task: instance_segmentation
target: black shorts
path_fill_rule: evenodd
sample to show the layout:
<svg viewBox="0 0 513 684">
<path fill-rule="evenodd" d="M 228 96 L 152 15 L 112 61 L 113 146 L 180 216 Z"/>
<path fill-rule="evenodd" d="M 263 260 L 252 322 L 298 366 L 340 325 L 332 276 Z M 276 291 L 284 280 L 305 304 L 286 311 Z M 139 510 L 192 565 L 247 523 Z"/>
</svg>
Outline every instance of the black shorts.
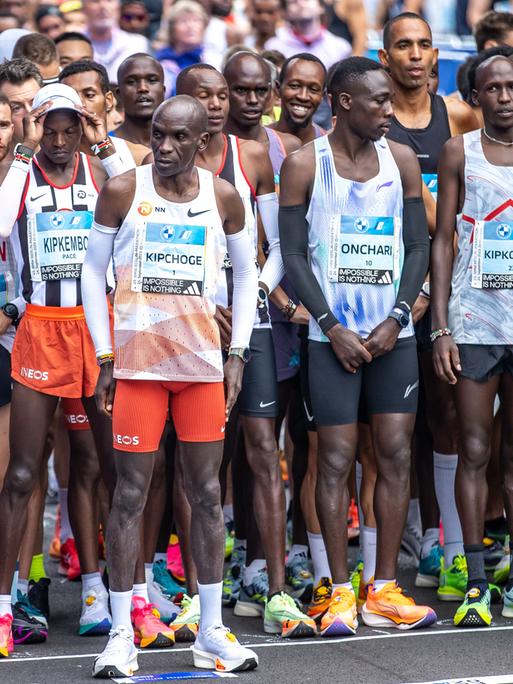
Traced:
<svg viewBox="0 0 513 684">
<path fill-rule="evenodd" d="M 468 344 L 458 344 L 461 365 L 462 369 L 460 373 L 461 376 L 478 382 L 485 382 L 494 376 L 507 372 L 513 375 L 513 345 L 490 345 Z"/>
<path fill-rule="evenodd" d="M 416 340 L 413 336 L 398 340 L 393 350 L 367 364 L 363 364 L 355 374 L 346 371 L 336 357 L 329 343 L 309 341 L 309 381 L 314 416 L 318 426 L 330 426 L 356 423 L 359 419 L 360 399 L 364 406 L 366 415 L 389 413 L 416 413 L 418 399 L 419 377 Z"/>
<path fill-rule="evenodd" d="M 423 317 L 415 324 L 415 333 L 417 341 L 417 345 L 419 353 L 432 352 L 432 343 L 430 339 L 430 335 L 432 331 L 431 309 L 429 306 Z"/>
<path fill-rule="evenodd" d="M 276 418 L 278 414 L 278 399 L 275 358 L 272 334 L 271 329 L 257 329 L 252 332 L 250 342 L 251 358 L 244 368 L 241 392 L 238 399 L 239 414 L 253 417 Z"/>
<path fill-rule="evenodd" d="M 0 346 L 0 407 L 3 407 L 11 402 L 12 387 L 11 370 L 11 356 L 8 350 L 1 345 Z"/>
<path fill-rule="evenodd" d="M 301 326 L 300 337 L 301 342 L 300 349 L 300 381 L 302 400 L 303 414 L 307 431 L 312 432 L 316 432 L 316 425 L 311 401 L 308 371 L 309 364 L 308 349 L 309 342 L 308 337 L 308 326 Z"/>
</svg>

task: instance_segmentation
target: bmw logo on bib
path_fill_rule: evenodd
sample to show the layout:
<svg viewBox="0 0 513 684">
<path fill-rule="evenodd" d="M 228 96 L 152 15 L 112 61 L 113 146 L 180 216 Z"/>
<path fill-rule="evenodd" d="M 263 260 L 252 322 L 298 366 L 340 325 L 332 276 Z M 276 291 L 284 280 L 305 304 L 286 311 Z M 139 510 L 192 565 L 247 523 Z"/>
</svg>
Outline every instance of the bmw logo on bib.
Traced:
<svg viewBox="0 0 513 684">
<path fill-rule="evenodd" d="M 64 222 L 64 218 L 62 215 L 58 214 L 53 214 L 51 218 L 51 222 L 54 227 L 58 228 L 62 226 Z"/>
<path fill-rule="evenodd" d="M 164 240 L 172 240 L 174 237 L 175 233 L 175 229 L 173 226 L 167 225 L 161 229 L 160 234 L 161 238 Z"/>
<path fill-rule="evenodd" d="M 499 239 L 507 239 L 509 238 L 511 234 L 511 230 L 512 230 L 510 225 L 506 223 L 500 223 L 497 227 L 496 232 Z"/>
<path fill-rule="evenodd" d="M 369 224 L 368 220 L 364 217 L 359 217 L 355 219 L 354 224 L 355 229 L 359 232 L 362 233 L 367 231 L 369 227 Z"/>
</svg>

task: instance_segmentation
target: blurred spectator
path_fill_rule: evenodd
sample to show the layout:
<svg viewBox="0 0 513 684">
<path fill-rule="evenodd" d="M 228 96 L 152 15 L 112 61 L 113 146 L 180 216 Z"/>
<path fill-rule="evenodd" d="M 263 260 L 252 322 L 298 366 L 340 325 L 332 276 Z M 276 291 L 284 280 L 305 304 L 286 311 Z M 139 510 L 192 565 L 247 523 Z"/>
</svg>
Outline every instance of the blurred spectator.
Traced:
<svg viewBox="0 0 513 684">
<path fill-rule="evenodd" d="M 251 24 L 252 30 L 245 40 L 246 45 L 262 50 L 266 42 L 276 34 L 276 28 L 283 16 L 283 8 L 281 0 L 251 0 L 248 4 L 248 16 Z"/>
<path fill-rule="evenodd" d="M 25 27 L 30 28 L 31 13 L 32 7 L 28 0 L 0 0 L 0 9 L 9 11 L 14 16 L 18 17 L 21 27 Z"/>
<path fill-rule="evenodd" d="M 161 64 L 164 70 L 166 97 L 174 93 L 176 78 L 179 72 L 186 67 L 204 61 L 203 57 L 205 33 L 208 22 L 208 17 L 202 6 L 194 0 L 179 0 L 171 8 L 168 14 L 168 38 L 169 46 L 157 52 L 156 57 Z"/>
<path fill-rule="evenodd" d="M 0 34 L 0 64 L 5 60 L 11 60 L 13 49 L 20 37 L 31 34 L 28 30 L 21 28 L 15 28 L 9 29 Z"/>
<path fill-rule="evenodd" d="M 31 111 L 33 99 L 42 86 L 42 79 L 37 66 L 24 57 L 5 62 L 0 65 L 0 93 L 9 99 L 14 127 L 14 134 L 13 139 L 15 143 L 23 141 L 23 117 Z"/>
<path fill-rule="evenodd" d="M 126 32 L 140 34 L 147 37 L 149 36 L 150 18 L 148 11 L 143 0 L 122 0 L 121 5 L 121 14 L 119 24 L 120 28 Z"/>
<path fill-rule="evenodd" d="M 149 44 L 147 39 L 143 36 L 124 31 L 119 28 L 120 6 L 120 0 L 83 0 L 83 7 L 88 23 L 87 34 L 91 40 L 94 52 L 94 59 L 106 68 L 111 81 L 115 81 L 117 77 L 117 69 L 126 57 L 137 52 L 149 52 Z"/>
<path fill-rule="evenodd" d="M 476 43 L 477 51 L 480 52 L 488 48 L 503 45 L 513 46 L 513 14 L 506 12 L 501 12 L 489 11 L 476 24 L 473 31 Z"/>
<path fill-rule="evenodd" d="M 335 62 L 346 57 L 351 54 L 351 46 L 348 41 L 335 35 L 323 27 L 322 20 L 325 10 L 320 0 L 286 0 L 286 17 L 288 24 L 277 29 L 275 37 L 269 39 L 265 45 L 265 49 L 276 49 L 283 53 L 286 57 L 290 57 L 297 53 L 306 52 L 317 56 L 324 64 L 328 68 Z"/>
<path fill-rule="evenodd" d="M 63 16 L 66 26 L 66 31 L 85 32 L 87 29 L 87 21 L 86 16 L 83 10 L 82 0 L 64 0 L 59 7 L 60 11 Z"/>
<path fill-rule="evenodd" d="M 368 26 L 366 10 L 364 0 L 331 0 L 326 3 L 327 17 L 327 27 L 334 34 L 347 40 L 352 46 L 352 53 L 356 56 L 362 56 L 366 54 L 367 40 L 367 30 Z"/>
<path fill-rule="evenodd" d="M 108 132 L 112 132 L 119 128 L 124 121 L 124 109 L 122 104 L 117 86 L 115 83 L 110 83 L 110 89 L 114 96 L 114 106 L 107 114 L 107 128 Z"/>
<path fill-rule="evenodd" d="M 260 53 L 262 57 L 276 66 L 277 70 L 278 78 L 280 73 L 282 66 L 286 60 L 285 56 L 280 51 L 276 50 L 264 50 Z"/>
<path fill-rule="evenodd" d="M 487 12 L 492 9 L 494 4 L 493 0 L 467 0 L 467 4 L 466 17 L 468 25 L 473 28 L 483 16 Z"/>
<path fill-rule="evenodd" d="M 87 36 L 77 32 L 65 32 L 55 39 L 56 48 L 58 53 L 61 69 L 70 63 L 80 61 L 84 59 L 93 59 L 93 50 L 91 42 Z"/>
<path fill-rule="evenodd" d="M 35 14 L 35 27 L 38 32 L 53 40 L 67 29 L 66 27 L 63 16 L 58 8 L 53 5 L 41 5 L 37 10 Z"/>
<path fill-rule="evenodd" d="M 19 18 L 11 13 L 10 10 L 4 9 L 0 9 L 0 34 L 9 29 L 17 29 L 21 27 L 21 23 Z"/>
<path fill-rule="evenodd" d="M 20 37 L 13 49 L 12 58 L 18 58 L 24 57 L 37 66 L 42 77 L 44 86 L 57 81 L 60 70 L 58 53 L 54 42 L 49 38 L 39 33 L 32 33 L 31 34 Z"/>
<path fill-rule="evenodd" d="M 210 18 L 205 34 L 204 47 L 204 58 L 206 62 L 220 69 L 223 56 L 227 48 L 236 44 L 245 42 L 245 37 L 247 34 L 247 28 L 236 21 L 232 14 L 232 9 L 233 5 L 232 0 L 200 0 Z"/>
</svg>

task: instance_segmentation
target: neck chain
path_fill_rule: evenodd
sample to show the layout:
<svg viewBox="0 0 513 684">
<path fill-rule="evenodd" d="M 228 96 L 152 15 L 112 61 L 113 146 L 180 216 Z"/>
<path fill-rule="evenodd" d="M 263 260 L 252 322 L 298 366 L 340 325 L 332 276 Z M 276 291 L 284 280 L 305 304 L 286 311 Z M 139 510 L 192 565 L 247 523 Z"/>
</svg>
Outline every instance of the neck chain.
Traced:
<svg viewBox="0 0 513 684">
<path fill-rule="evenodd" d="M 484 134 L 489 140 L 501 145 L 509 147 L 509 146 L 513 146 L 513 141 L 508 141 L 510 142 L 500 140 L 493 137 L 488 134 L 485 127 L 484 126 L 482 130 Z"/>
</svg>

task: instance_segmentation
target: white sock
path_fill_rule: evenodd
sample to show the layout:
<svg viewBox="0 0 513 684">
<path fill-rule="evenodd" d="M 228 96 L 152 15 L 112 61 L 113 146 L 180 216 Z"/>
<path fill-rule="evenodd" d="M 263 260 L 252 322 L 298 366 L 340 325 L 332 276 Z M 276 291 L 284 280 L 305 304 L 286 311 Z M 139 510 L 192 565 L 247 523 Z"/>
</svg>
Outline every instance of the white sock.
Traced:
<svg viewBox="0 0 513 684">
<path fill-rule="evenodd" d="M 374 590 L 374 591 L 378 592 L 387 584 L 392 583 L 396 583 L 396 579 L 386 579 L 382 580 L 375 580 L 373 584 Z"/>
<path fill-rule="evenodd" d="M 290 563 L 293 558 L 298 555 L 303 555 L 307 557 L 308 555 L 308 545 L 293 544 L 290 549 L 288 556 L 288 562 Z"/>
<path fill-rule="evenodd" d="M 223 506 L 223 514 L 225 526 L 226 525 L 230 523 L 233 522 L 234 518 L 233 504 L 227 504 Z"/>
<path fill-rule="evenodd" d="M 444 530 L 444 559 L 446 568 L 452 565 L 455 555 L 464 554 L 462 531 L 455 500 L 455 478 L 458 459 L 458 454 L 446 455 L 433 451 L 435 490 Z"/>
<path fill-rule="evenodd" d="M 11 598 L 10 594 L 0 594 L 0 615 L 12 615 L 12 609 Z"/>
<path fill-rule="evenodd" d="M 162 553 L 158 552 L 157 551 L 154 555 L 154 563 L 155 563 L 162 560 L 166 561 L 166 565 L 167 563 L 167 553 L 163 552 Z"/>
<path fill-rule="evenodd" d="M 364 524 L 364 520 L 363 511 L 361 505 L 361 489 L 363 477 L 363 469 L 361 464 L 358 460 L 355 462 L 356 482 L 356 488 L 358 508 L 358 512 L 360 524 L 360 529 Z M 360 545 L 360 556 L 364 555 L 363 554 L 361 532 L 360 535 L 359 541 Z"/>
<path fill-rule="evenodd" d="M 73 537 L 68 511 L 68 488 L 60 488 L 59 490 L 60 518 L 60 540 L 62 544 L 68 539 Z"/>
<path fill-rule="evenodd" d="M 333 583 L 332 587 L 333 589 L 334 590 L 338 588 L 343 588 L 353 591 L 353 588 L 351 582 L 347 582 L 343 583 Z"/>
<path fill-rule="evenodd" d="M 124 627 L 133 633 L 133 631 L 130 614 L 131 612 L 131 608 L 132 590 L 123 592 L 116 592 L 109 589 L 111 611 L 112 615 L 112 628 L 113 630 L 120 626 Z"/>
<path fill-rule="evenodd" d="M 144 564 L 145 572 L 145 577 L 146 583 L 147 585 L 153 581 L 153 564 L 151 563 L 146 563 Z"/>
<path fill-rule="evenodd" d="M 11 587 L 11 601 L 14 605 L 17 601 L 17 589 L 19 572 L 18 567 L 19 565 L 17 561 L 16 569 L 13 575 L 13 577 Z"/>
<path fill-rule="evenodd" d="M 252 583 L 260 571 L 266 569 L 266 563 L 265 559 L 254 559 L 249 565 L 244 568 L 244 574 L 243 581 L 246 586 Z M 208 586 L 215 586 L 213 585 L 205 585 Z"/>
<path fill-rule="evenodd" d="M 419 498 L 412 498 L 409 502 L 409 506 L 407 520 L 409 525 L 421 531 L 422 527 L 420 515 Z"/>
<path fill-rule="evenodd" d="M 143 598 L 149 603 L 148 591 L 146 582 L 143 583 L 133 584 L 133 596 L 141 597 Z"/>
<path fill-rule="evenodd" d="M 363 525 L 360 529 L 360 535 L 362 551 L 363 565 L 363 569 L 362 578 L 364 583 L 368 584 L 375 574 L 376 556 L 377 533 L 377 529 Z"/>
<path fill-rule="evenodd" d="M 98 589 L 96 588 L 104 589 L 102 580 L 101 575 L 99 571 L 93 573 L 83 574 L 81 575 L 82 585 L 82 595 L 86 594 L 92 589 Z"/>
<path fill-rule="evenodd" d="M 204 631 L 212 626 L 223 624 L 222 619 L 222 582 L 210 584 L 200 584 L 198 581 L 198 589 L 200 604 L 200 630 Z"/>
<path fill-rule="evenodd" d="M 307 532 L 311 556 L 314 568 L 314 584 L 317 585 L 322 577 L 332 578 L 326 550 L 322 534 L 318 534 Z"/>
<path fill-rule="evenodd" d="M 28 579 L 20 579 L 18 576 L 17 587 L 17 591 L 20 591 L 22 594 L 27 595 L 28 593 Z"/>
<path fill-rule="evenodd" d="M 439 528 L 428 528 L 424 534 L 422 539 L 421 554 L 421 558 L 424 558 L 428 556 L 432 548 L 436 546 L 439 541 L 439 537 L 440 533 Z"/>
</svg>

